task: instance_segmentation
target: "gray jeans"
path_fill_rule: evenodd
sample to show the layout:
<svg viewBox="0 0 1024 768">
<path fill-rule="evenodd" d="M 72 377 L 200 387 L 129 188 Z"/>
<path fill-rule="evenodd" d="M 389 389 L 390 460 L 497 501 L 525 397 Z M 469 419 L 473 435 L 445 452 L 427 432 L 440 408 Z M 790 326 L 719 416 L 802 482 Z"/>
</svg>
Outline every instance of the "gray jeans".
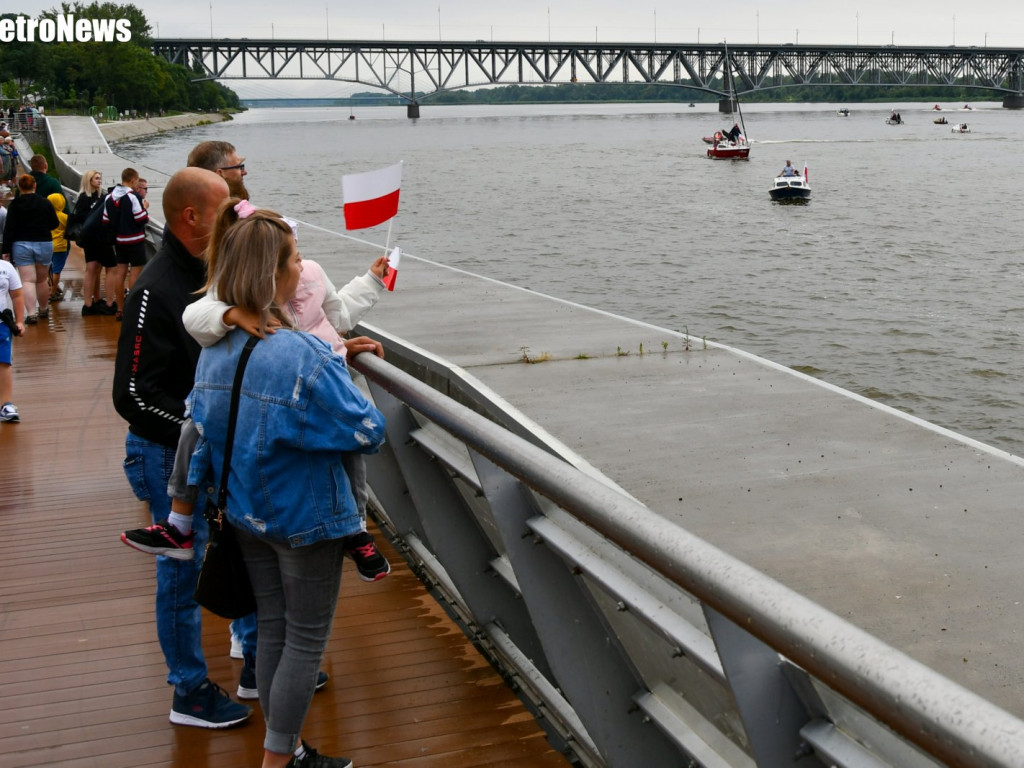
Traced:
<svg viewBox="0 0 1024 768">
<path fill-rule="evenodd" d="M 325 540 L 307 546 L 292 548 L 285 544 L 262 540 L 243 530 L 236 529 L 257 602 L 258 638 L 256 665 L 256 677 L 260 703 L 266 723 L 265 750 L 279 754 L 288 754 L 296 749 L 303 724 L 313 696 L 323 654 L 330 636 L 340 588 L 343 554 L 343 539 Z"/>
</svg>

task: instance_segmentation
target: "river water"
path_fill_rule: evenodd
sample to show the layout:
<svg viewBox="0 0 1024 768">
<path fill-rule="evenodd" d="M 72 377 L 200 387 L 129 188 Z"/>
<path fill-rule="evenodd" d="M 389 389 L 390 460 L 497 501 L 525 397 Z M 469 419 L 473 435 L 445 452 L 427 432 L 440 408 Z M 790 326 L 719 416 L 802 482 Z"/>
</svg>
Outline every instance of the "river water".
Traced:
<svg viewBox="0 0 1024 768">
<path fill-rule="evenodd" d="M 967 121 L 972 133 L 961 135 L 935 123 L 930 105 L 852 105 L 849 118 L 836 115 L 836 105 L 752 105 L 743 112 L 753 146 L 750 162 L 708 161 L 700 137 L 733 123 L 710 105 L 543 105 L 448 107 L 424 105 L 419 120 L 408 120 L 402 108 L 343 109 L 254 109 L 227 123 L 120 143 L 115 151 L 159 170 L 176 171 L 196 141 L 213 138 L 231 141 L 245 157 L 253 200 L 312 224 L 342 232 L 340 176 L 405 161 L 400 207 L 390 239 L 407 253 L 756 353 L 1015 454 L 1024 456 L 1024 403 L 1021 324 L 1024 319 L 1024 268 L 1021 257 L 1024 174 L 1024 112 L 1003 111 L 998 104 L 941 104 L 949 124 Z M 814 199 L 806 206 L 772 204 L 766 190 L 787 159 L 809 168 Z M 907 124 L 888 127 L 884 119 L 895 106 Z M 387 227 L 356 234 L 383 244 Z"/>
</svg>

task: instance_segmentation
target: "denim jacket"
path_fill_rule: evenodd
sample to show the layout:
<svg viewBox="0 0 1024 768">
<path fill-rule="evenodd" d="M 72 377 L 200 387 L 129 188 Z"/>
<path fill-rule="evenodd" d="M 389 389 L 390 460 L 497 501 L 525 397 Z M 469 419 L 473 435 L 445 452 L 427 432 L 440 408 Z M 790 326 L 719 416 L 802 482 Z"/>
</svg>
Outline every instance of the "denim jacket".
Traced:
<svg viewBox="0 0 1024 768">
<path fill-rule="evenodd" d="M 343 452 L 373 453 L 384 440 L 384 417 L 356 388 L 342 359 L 324 342 L 309 334 L 281 329 L 256 344 L 244 374 L 228 486 L 227 516 L 231 523 L 260 537 L 297 547 L 325 539 L 336 539 L 358 532 L 361 524 L 350 483 L 341 463 Z M 193 389 L 188 399 L 188 410 L 201 436 L 190 463 L 189 482 L 215 498 L 219 487 L 232 386 L 239 357 L 249 335 L 237 328 L 216 344 L 201 350 Z"/>
</svg>

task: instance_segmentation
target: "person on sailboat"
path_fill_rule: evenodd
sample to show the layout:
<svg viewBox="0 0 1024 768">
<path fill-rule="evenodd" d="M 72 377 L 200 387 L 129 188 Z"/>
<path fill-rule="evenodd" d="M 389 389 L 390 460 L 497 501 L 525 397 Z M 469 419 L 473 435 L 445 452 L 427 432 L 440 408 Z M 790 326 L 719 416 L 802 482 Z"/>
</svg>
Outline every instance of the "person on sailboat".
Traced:
<svg viewBox="0 0 1024 768">
<path fill-rule="evenodd" d="M 728 133 L 730 140 L 734 142 L 738 142 L 742 135 L 741 130 L 738 124 L 734 122 L 734 125 Z"/>
</svg>

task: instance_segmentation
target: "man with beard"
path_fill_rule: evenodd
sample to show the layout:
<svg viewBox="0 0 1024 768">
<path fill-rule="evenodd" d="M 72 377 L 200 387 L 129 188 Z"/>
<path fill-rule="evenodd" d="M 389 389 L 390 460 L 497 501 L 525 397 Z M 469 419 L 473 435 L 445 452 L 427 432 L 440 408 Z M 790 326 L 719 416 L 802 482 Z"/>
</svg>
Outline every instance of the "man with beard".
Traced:
<svg viewBox="0 0 1024 768">
<path fill-rule="evenodd" d="M 249 194 L 243 180 L 247 174 L 243 157 L 239 157 L 235 147 L 230 142 L 209 140 L 197 144 L 187 157 L 187 166 L 203 168 L 218 174 L 227 183 L 230 197 L 248 200 Z M 254 614 L 231 622 L 232 658 L 254 658 L 257 636 L 256 618 Z M 244 692 L 247 698 L 254 698 L 255 684 L 254 667 L 244 667 L 239 689 Z M 190 504 L 194 503 L 194 489 L 176 485 L 174 495 Z M 190 455 L 195 443 L 196 434 L 183 438 L 182 459 Z M 180 520 L 183 528 L 190 524 L 184 518 L 173 516 L 168 521 Z M 317 689 L 321 688 L 326 682 L 326 675 L 321 672 L 322 680 L 318 678 Z M 191 546 L 191 542 L 186 540 L 186 546 Z M 190 535 L 186 529 L 185 536 Z"/>
<path fill-rule="evenodd" d="M 190 153 L 187 160 L 187 165 L 191 167 L 198 167 L 215 172 L 223 178 L 228 185 L 230 196 L 248 200 L 249 194 L 243 180 L 247 173 L 245 169 L 245 158 L 238 155 L 234 146 L 228 142 L 222 141 L 205 141 L 198 144 Z"/>
</svg>

